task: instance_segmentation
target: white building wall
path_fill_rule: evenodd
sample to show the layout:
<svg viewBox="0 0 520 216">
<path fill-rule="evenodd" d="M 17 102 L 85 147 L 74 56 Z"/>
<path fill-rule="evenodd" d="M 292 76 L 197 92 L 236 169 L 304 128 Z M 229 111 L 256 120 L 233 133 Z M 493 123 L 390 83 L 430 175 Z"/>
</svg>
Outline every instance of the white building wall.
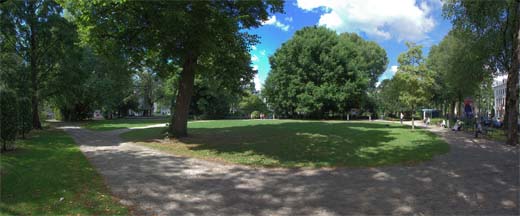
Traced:
<svg viewBox="0 0 520 216">
<path fill-rule="evenodd" d="M 507 75 L 504 76 L 500 76 L 495 78 L 493 85 L 493 89 L 495 101 L 494 102 L 495 116 L 501 118 L 502 121 L 505 113 L 507 84 Z M 520 125 L 520 115 L 518 121 Z M 519 78 L 519 86 L 520 84 L 520 76 Z M 520 108 L 520 102 L 519 104 L 519 110 Z"/>
</svg>

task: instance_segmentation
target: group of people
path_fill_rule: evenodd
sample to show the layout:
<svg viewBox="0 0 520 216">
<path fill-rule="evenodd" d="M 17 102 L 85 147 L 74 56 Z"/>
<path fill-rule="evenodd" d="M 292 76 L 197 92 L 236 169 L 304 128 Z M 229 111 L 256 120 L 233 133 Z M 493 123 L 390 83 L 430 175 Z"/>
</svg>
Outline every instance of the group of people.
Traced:
<svg viewBox="0 0 520 216">
<path fill-rule="evenodd" d="M 260 113 L 258 117 L 260 119 L 266 119 L 267 117 L 264 113 Z M 253 119 L 257 118 L 254 113 L 251 113 L 250 116 L 251 119 Z"/>
<path fill-rule="evenodd" d="M 485 131 L 484 126 L 495 127 L 501 127 L 502 123 L 499 118 L 497 118 L 492 121 L 488 119 L 489 120 L 485 120 L 482 116 L 480 119 L 475 116 L 474 123 L 476 124 L 474 125 L 475 131 L 475 137 L 478 137 L 478 135 L 484 134 Z M 462 130 L 464 125 L 466 124 L 460 120 L 456 120 L 456 121 L 452 128 L 451 127 L 452 131 L 460 131 Z M 430 126 L 431 121 L 431 117 L 427 117 L 422 121 L 424 122 L 426 127 Z M 446 120 L 442 120 L 440 124 L 440 126 L 444 128 L 448 128 L 449 126 L 447 121 Z M 400 116 L 400 123 L 403 124 L 404 116 L 404 115 L 401 111 Z M 466 118 L 469 119 L 471 123 L 471 118 Z"/>
</svg>

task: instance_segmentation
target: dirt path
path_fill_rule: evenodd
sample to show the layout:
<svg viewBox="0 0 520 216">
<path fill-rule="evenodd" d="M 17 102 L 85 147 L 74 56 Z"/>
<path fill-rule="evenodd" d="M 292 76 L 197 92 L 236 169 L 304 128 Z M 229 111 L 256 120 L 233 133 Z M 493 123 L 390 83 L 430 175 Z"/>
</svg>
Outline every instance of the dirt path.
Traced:
<svg viewBox="0 0 520 216">
<path fill-rule="evenodd" d="M 447 139 L 451 147 L 450 153 L 437 157 L 433 160 L 414 166 L 391 166 L 375 168 L 303 169 L 264 169 L 252 168 L 236 165 L 225 165 L 189 158 L 178 157 L 128 143 L 124 143 L 118 136 L 123 130 L 104 132 L 95 132 L 75 127 L 63 127 L 73 137 L 89 160 L 104 177 L 113 193 L 120 198 L 124 204 L 135 205 L 137 215 L 355 215 L 386 215 L 390 214 L 421 215 L 517 215 L 519 211 L 519 158 L 518 149 L 487 141 L 476 141 L 462 134 L 438 129 L 434 131 Z"/>
</svg>

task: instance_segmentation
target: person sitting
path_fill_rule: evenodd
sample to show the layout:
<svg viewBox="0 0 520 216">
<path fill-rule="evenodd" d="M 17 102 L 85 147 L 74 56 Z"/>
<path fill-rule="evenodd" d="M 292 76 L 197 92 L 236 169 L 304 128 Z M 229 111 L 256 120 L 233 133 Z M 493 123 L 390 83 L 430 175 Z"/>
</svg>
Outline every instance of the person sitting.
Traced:
<svg viewBox="0 0 520 216">
<path fill-rule="evenodd" d="M 457 121 L 452 129 L 454 131 L 460 131 L 462 128 L 462 122 L 458 120 Z"/>
<path fill-rule="evenodd" d="M 482 125 L 480 121 L 477 121 L 476 126 L 475 134 L 475 138 L 478 138 L 478 134 L 483 134 L 483 130 Z"/>
<path fill-rule="evenodd" d="M 442 120 L 441 125 L 441 127 L 446 128 L 447 127 L 446 122 L 445 120 Z"/>
</svg>

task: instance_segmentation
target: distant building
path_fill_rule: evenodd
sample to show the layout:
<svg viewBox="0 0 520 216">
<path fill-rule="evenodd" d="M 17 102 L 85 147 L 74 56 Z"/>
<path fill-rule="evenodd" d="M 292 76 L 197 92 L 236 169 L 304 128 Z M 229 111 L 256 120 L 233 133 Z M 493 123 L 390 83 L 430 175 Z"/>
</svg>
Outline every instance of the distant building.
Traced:
<svg viewBox="0 0 520 216">
<path fill-rule="evenodd" d="M 169 115 L 167 116 L 171 115 L 171 110 L 169 106 L 162 105 L 162 104 L 155 103 L 153 104 L 154 108 L 154 112 L 155 114 L 164 115 Z"/>
<path fill-rule="evenodd" d="M 493 84 L 494 100 L 494 104 L 495 116 L 501 118 L 499 119 L 503 120 L 505 114 L 507 83 L 507 75 L 502 75 L 504 76 L 499 76 L 495 78 Z M 520 115 L 518 120 L 520 124 Z M 519 78 L 519 85 L 520 83 L 520 76 Z M 519 110 L 520 108 L 520 102 L 519 104 Z"/>
</svg>

